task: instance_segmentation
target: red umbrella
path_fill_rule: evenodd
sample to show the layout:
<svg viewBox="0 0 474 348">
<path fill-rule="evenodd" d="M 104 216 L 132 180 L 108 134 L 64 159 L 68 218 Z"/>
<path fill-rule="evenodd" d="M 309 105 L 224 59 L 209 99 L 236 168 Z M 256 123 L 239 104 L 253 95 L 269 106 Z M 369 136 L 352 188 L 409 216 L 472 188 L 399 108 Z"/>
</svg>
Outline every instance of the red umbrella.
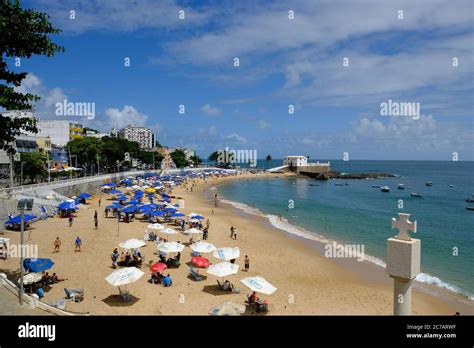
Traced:
<svg viewBox="0 0 474 348">
<path fill-rule="evenodd" d="M 151 266 L 150 267 L 150 271 L 156 273 L 160 273 L 167 269 L 168 268 L 166 264 L 162 263 L 156 263 Z"/>
<path fill-rule="evenodd" d="M 195 256 L 194 258 L 193 256 L 191 260 L 194 265 L 198 267 L 205 268 L 209 267 L 210 263 L 209 260 L 203 257 L 199 256 Z"/>
</svg>

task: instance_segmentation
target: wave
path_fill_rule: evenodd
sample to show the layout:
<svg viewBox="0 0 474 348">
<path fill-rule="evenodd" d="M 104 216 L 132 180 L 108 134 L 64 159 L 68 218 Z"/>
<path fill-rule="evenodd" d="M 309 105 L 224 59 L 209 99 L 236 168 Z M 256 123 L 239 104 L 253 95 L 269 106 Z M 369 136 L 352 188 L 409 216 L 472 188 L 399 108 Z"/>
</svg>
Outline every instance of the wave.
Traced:
<svg viewBox="0 0 474 348">
<path fill-rule="evenodd" d="M 267 218 L 271 225 L 276 228 L 297 236 L 325 244 L 334 243 L 338 244 L 338 242 L 330 239 L 313 231 L 310 231 L 298 226 L 291 224 L 287 219 L 283 218 L 280 220 L 279 216 L 264 213 L 257 208 L 248 205 L 244 203 L 232 201 L 227 199 L 221 199 L 221 202 L 232 205 L 234 207 L 246 213 L 262 217 Z M 420 273 L 415 279 L 416 281 L 436 286 L 467 297 L 469 299 L 474 301 L 474 295 L 461 289 L 454 285 L 444 281 L 437 277 L 426 273 Z M 364 260 L 384 268 L 386 268 L 386 264 L 383 260 L 368 254 L 363 255 Z"/>
</svg>

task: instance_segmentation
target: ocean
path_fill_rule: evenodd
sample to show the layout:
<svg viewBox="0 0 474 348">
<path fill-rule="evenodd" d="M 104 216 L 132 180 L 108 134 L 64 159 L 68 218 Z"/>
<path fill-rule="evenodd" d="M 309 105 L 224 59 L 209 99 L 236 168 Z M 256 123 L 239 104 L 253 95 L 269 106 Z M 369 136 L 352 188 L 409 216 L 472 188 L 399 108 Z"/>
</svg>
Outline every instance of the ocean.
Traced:
<svg viewBox="0 0 474 348">
<path fill-rule="evenodd" d="M 324 242 L 333 241 L 348 244 L 364 244 L 367 260 L 385 266 L 386 240 L 399 232 L 391 229 L 391 219 L 400 212 L 412 214 L 410 219 L 417 222 L 417 233 L 411 235 L 422 240 L 421 273 L 417 279 L 464 295 L 474 300 L 474 211 L 466 210 L 467 200 L 474 191 L 474 162 L 408 161 L 331 161 L 331 169 L 346 173 L 361 173 L 380 172 L 396 174 L 396 178 L 361 180 L 347 180 L 348 185 L 339 186 L 334 183 L 347 183 L 342 180 L 319 181 L 308 178 L 268 178 L 230 182 L 218 187 L 219 196 L 235 206 L 248 212 L 266 215 L 274 226 L 306 238 Z M 282 160 L 258 161 L 257 168 L 268 168 L 282 165 Z M 383 192 L 371 185 L 388 185 L 391 192 Z M 422 198 L 410 196 L 410 192 L 418 192 Z M 397 190 L 398 183 L 406 185 L 404 190 Z M 430 188 L 424 184 L 428 181 L 434 182 Z M 280 221 L 277 217 L 279 213 L 286 221 Z"/>
</svg>

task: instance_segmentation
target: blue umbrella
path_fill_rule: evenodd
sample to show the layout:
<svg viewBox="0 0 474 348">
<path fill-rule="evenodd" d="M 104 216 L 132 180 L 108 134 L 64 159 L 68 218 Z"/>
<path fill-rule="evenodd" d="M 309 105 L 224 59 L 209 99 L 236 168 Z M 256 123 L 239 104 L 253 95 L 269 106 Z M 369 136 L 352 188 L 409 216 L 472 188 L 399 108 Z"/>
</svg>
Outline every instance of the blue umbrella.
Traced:
<svg viewBox="0 0 474 348">
<path fill-rule="evenodd" d="M 150 215 L 155 216 L 162 216 L 166 214 L 166 212 L 162 211 L 154 211 L 156 212 L 151 212 Z"/>
<path fill-rule="evenodd" d="M 196 215 L 191 218 L 196 219 L 200 220 L 204 219 L 204 217 L 199 215 Z"/>
<path fill-rule="evenodd" d="M 118 196 L 117 201 L 125 201 L 128 199 L 125 197 L 119 197 Z"/>
<path fill-rule="evenodd" d="M 143 191 L 136 191 L 134 195 L 136 196 L 134 197 L 140 197 L 144 195 Z"/>
<path fill-rule="evenodd" d="M 116 184 L 112 182 L 109 183 L 107 183 L 100 186 L 105 187 L 107 186 L 110 187 L 116 187 Z"/>
<path fill-rule="evenodd" d="M 111 205 L 106 206 L 107 209 L 120 209 L 124 206 L 113 204 Z"/>
<path fill-rule="evenodd" d="M 138 200 L 134 199 L 131 199 L 133 200 L 129 200 L 131 201 L 124 203 L 128 205 L 129 204 L 135 205 L 137 204 L 141 204 Z"/>
<path fill-rule="evenodd" d="M 65 201 L 59 204 L 58 207 L 61 210 L 76 210 L 76 207 L 75 202 L 71 202 Z"/>
<path fill-rule="evenodd" d="M 138 209 L 138 207 L 131 205 L 133 206 L 129 206 L 123 209 L 122 208 L 122 213 L 133 213 L 137 211 Z"/>
<path fill-rule="evenodd" d="M 110 194 L 121 194 L 122 192 L 118 190 L 114 189 L 110 190 L 107 192 Z"/>
<path fill-rule="evenodd" d="M 177 209 L 171 208 L 165 208 L 163 211 L 167 213 L 169 212 L 173 213 L 177 211 Z"/>
<path fill-rule="evenodd" d="M 185 216 L 185 214 L 178 212 L 171 214 L 170 217 L 180 217 Z"/>
<path fill-rule="evenodd" d="M 93 196 L 91 196 L 91 195 L 86 192 L 84 192 L 77 196 L 78 199 L 88 199 Z"/>
<path fill-rule="evenodd" d="M 43 258 L 40 258 L 36 259 L 25 259 L 24 262 L 24 266 L 26 270 L 33 272 L 40 272 L 48 270 L 54 265 L 54 262 L 50 259 Z"/>
<path fill-rule="evenodd" d="M 21 223 L 21 217 L 22 216 L 18 215 L 14 217 L 5 222 L 5 225 L 12 224 L 17 224 Z M 24 216 L 24 220 L 25 222 L 33 220 L 37 218 L 37 216 L 33 215 L 25 214 Z"/>
</svg>

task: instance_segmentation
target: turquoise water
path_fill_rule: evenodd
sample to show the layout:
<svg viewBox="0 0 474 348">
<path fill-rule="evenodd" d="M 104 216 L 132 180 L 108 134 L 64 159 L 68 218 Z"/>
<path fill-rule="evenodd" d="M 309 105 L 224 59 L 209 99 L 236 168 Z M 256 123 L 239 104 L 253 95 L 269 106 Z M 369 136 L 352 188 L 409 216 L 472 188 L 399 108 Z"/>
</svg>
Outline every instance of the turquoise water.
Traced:
<svg viewBox="0 0 474 348">
<path fill-rule="evenodd" d="M 389 161 L 331 161 L 332 169 L 344 172 L 383 172 L 396 174 L 401 177 L 394 178 L 367 180 L 349 180 L 347 186 L 335 186 L 336 182 L 345 183 L 341 180 L 319 181 L 308 178 L 271 178 L 233 182 L 219 187 L 219 194 L 229 200 L 257 208 L 263 213 L 274 215 L 281 214 L 293 225 L 344 243 L 365 244 L 365 253 L 384 261 L 386 253 L 386 239 L 397 234 L 396 230 L 391 230 L 391 218 L 396 217 L 398 212 L 411 213 L 411 221 L 417 220 L 418 231 L 415 236 L 422 241 L 422 274 L 417 279 L 421 281 L 432 283 L 466 295 L 472 298 L 474 293 L 474 211 L 466 210 L 466 200 L 474 190 L 474 162 Z M 275 160 L 270 163 L 263 161 L 258 163 L 267 167 L 281 165 L 281 161 Z M 371 185 L 389 185 L 391 192 L 385 193 Z M 422 198 L 410 197 L 411 190 L 420 194 Z M 405 190 L 397 190 L 398 183 L 405 183 Z M 433 187 L 425 187 L 425 181 L 433 181 Z M 287 210 L 290 200 L 294 200 L 294 208 Z M 399 210 L 399 200 L 403 200 L 403 208 Z M 454 255 L 454 248 L 458 249 L 458 256 Z"/>
</svg>

